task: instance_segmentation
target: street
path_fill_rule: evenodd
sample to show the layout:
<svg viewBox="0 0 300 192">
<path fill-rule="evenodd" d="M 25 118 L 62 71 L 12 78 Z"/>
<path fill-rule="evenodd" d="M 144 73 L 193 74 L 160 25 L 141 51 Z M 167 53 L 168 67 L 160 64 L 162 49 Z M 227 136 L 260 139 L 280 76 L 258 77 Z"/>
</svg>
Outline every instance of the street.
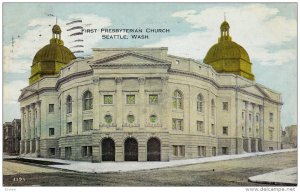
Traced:
<svg viewBox="0 0 300 192">
<path fill-rule="evenodd" d="M 176 167 L 142 171 L 111 173 L 104 173 L 100 174 L 88 173 L 67 172 L 62 170 L 19 163 L 17 162 L 4 161 L 3 166 L 3 180 L 4 186 L 28 186 L 32 185 L 49 186 L 268 186 L 247 181 L 249 177 L 269 172 L 297 166 L 297 153 L 295 150 L 294 152 L 290 152 L 259 156 L 223 161 L 198 164 Z"/>
</svg>

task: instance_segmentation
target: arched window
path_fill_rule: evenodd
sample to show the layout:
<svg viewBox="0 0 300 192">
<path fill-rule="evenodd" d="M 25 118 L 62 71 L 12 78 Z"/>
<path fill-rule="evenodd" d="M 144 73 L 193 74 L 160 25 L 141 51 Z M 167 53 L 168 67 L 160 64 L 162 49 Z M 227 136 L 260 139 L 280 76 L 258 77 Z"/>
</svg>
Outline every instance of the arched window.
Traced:
<svg viewBox="0 0 300 192">
<path fill-rule="evenodd" d="M 72 113 L 72 97 L 69 95 L 68 94 L 66 101 L 66 107 L 67 109 L 66 108 L 67 113 Z"/>
<path fill-rule="evenodd" d="M 215 114 L 215 103 L 213 98 L 211 101 L 211 115 L 214 116 Z"/>
<path fill-rule="evenodd" d="M 199 112 L 203 112 L 203 96 L 200 94 L 198 94 L 197 99 L 197 111 Z"/>
<path fill-rule="evenodd" d="M 182 106 L 183 101 L 183 97 L 181 92 L 179 90 L 175 90 L 177 91 L 174 91 L 173 98 L 173 108 L 178 109 L 183 109 L 183 104 Z"/>
<path fill-rule="evenodd" d="M 89 91 L 87 91 L 83 96 L 83 110 L 88 110 L 93 109 L 93 100 L 92 93 Z"/>
</svg>

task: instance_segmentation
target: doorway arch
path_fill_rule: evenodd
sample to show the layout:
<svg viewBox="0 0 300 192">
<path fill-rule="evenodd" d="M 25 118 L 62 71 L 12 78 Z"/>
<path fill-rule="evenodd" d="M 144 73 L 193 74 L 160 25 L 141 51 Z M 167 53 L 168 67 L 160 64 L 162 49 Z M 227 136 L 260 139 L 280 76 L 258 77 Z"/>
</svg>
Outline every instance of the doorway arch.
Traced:
<svg viewBox="0 0 300 192">
<path fill-rule="evenodd" d="M 155 138 L 150 138 L 147 143 L 147 161 L 161 161 L 161 144 L 159 139 Z"/>
<path fill-rule="evenodd" d="M 115 142 L 110 138 L 107 138 L 103 139 L 101 144 L 102 154 L 102 161 L 115 161 Z"/>
<path fill-rule="evenodd" d="M 136 139 L 134 138 L 127 138 L 124 143 L 125 147 L 125 161 L 138 161 L 138 143 Z"/>
</svg>

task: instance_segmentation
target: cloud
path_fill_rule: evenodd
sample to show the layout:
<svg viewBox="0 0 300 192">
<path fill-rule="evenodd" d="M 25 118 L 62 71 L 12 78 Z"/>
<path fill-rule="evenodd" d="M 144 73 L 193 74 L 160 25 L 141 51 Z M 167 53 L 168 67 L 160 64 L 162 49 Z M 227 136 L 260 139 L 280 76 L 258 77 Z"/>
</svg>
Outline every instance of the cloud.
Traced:
<svg viewBox="0 0 300 192">
<path fill-rule="evenodd" d="M 8 83 L 3 84 L 3 104 L 16 104 L 18 103 L 17 99 L 20 95 L 21 93 L 21 89 L 22 89 L 28 85 L 28 83 L 27 81 L 17 80 L 16 81 L 12 81 Z"/>
<path fill-rule="evenodd" d="M 242 6 L 227 6 L 208 8 L 199 12 L 195 10 L 186 10 L 173 13 L 171 17 L 176 17 L 182 19 L 191 24 L 191 27 L 198 30 L 181 36 L 174 36 L 161 39 L 161 41 L 148 45 L 145 47 L 160 46 L 165 46 L 169 47 L 169 53 L 184 56 L 188 56 L 197 59 L 203 59 L 205 56 L 208 50 L 213 44 L 217 43 L 217 39 L 220 35 L 219 27 L 223 20 L 223 14 L 226 13 L 227 20 L 230 25 L 230 34 L 234 41 L 238 43 L 245 48 L 250 56 L 250 59 L 259 62 L 263 65 L 279 65 L 296 60 L 296 49 L 291 49 L 281 48 L 281 46 L 291 43 L 297 36 L 297 21 L 294 19 L 290 19 L 279 15 L 279 10 L 275 8 L 270 8 L 263 4 L 246 4 Z"/>
<path fill-rule="evenodd" d="M 10 43 L 3 46 L 3 72 L 12 73 L 24 73 L 29 70 L 32 63 L 32 60 L 37 51 L 47 44 L 49 44 L 49 42 L 52 37 L 52 27 L 55 22 L 55 17 L 47 17 L 43 18 L 37 18 L 30 20 L 27 27 L 28 29 L 26 33 L 14 39 L 13 45 Z M 101 17 L 91 14 L 83 15 L 85 14 L 74 14 L 69 16 L 66 20 L 59 19 L 58 22 L 62 30 L 62 40 L 64 41 L 64 45 L 68 47 L 72 47 L 72 42 L 74 39 L 67 30 L 70 27 L 65 24 L 73 20 L 71 19 L 77 18 L 81 19 L 83 25 L 89 24 L 88 28 L 96 28 L 96 29 L 108 27 L 111 25 L 110 19 Z M 84 41 L 82 50 L 87 54 L 91 53 L 91 48 L 96 47 L 100 43 L 101 39 L 99 33 L 84 33 L 81 37 Z"/>
</svg>

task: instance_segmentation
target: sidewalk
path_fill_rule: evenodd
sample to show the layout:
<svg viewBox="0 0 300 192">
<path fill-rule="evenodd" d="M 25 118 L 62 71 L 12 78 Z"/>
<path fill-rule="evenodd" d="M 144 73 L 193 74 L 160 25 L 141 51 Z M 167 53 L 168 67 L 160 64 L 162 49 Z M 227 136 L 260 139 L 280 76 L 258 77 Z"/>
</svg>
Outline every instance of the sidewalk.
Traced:
<svg viewBox="0 0 300 192">
<path fill-rule="evenodd" d="M 278 185 L 297 185 L 297 167 L 292 167 L 294 168 L 290 168 L 278 171 L 267 173 L 255 176 L 249 177 L 248 181 L 249 180 L 251 182 Z"/>
<path fill-rule="evenodd" d="M 79 161 L 74 161 L 58 159 L 44 158 L 37 158 L 22 156 L 22 158 L 55 162 L 64 163 L 68 165 L 49 165 L 49 167 L 57 168 L 61 169 L 74 171 L 79 172 L 97 173 L 118 172 L 138 171 L 143 170 L 157 169 L 161 168 L 172 167 L 187 165 L 203 163 L 220 161 L 250 157 L 265 155 L 279 153 L 297 151 L 297 149 L 284 149 L 282 150 L 278 150 L 263 152 L 249 153 L 230 155 L 224 155 L 209 157 L 191 159 L 179 160 L 172 160 L 165 162 L 107 162 L 95 163 Z"/>
</svg>

